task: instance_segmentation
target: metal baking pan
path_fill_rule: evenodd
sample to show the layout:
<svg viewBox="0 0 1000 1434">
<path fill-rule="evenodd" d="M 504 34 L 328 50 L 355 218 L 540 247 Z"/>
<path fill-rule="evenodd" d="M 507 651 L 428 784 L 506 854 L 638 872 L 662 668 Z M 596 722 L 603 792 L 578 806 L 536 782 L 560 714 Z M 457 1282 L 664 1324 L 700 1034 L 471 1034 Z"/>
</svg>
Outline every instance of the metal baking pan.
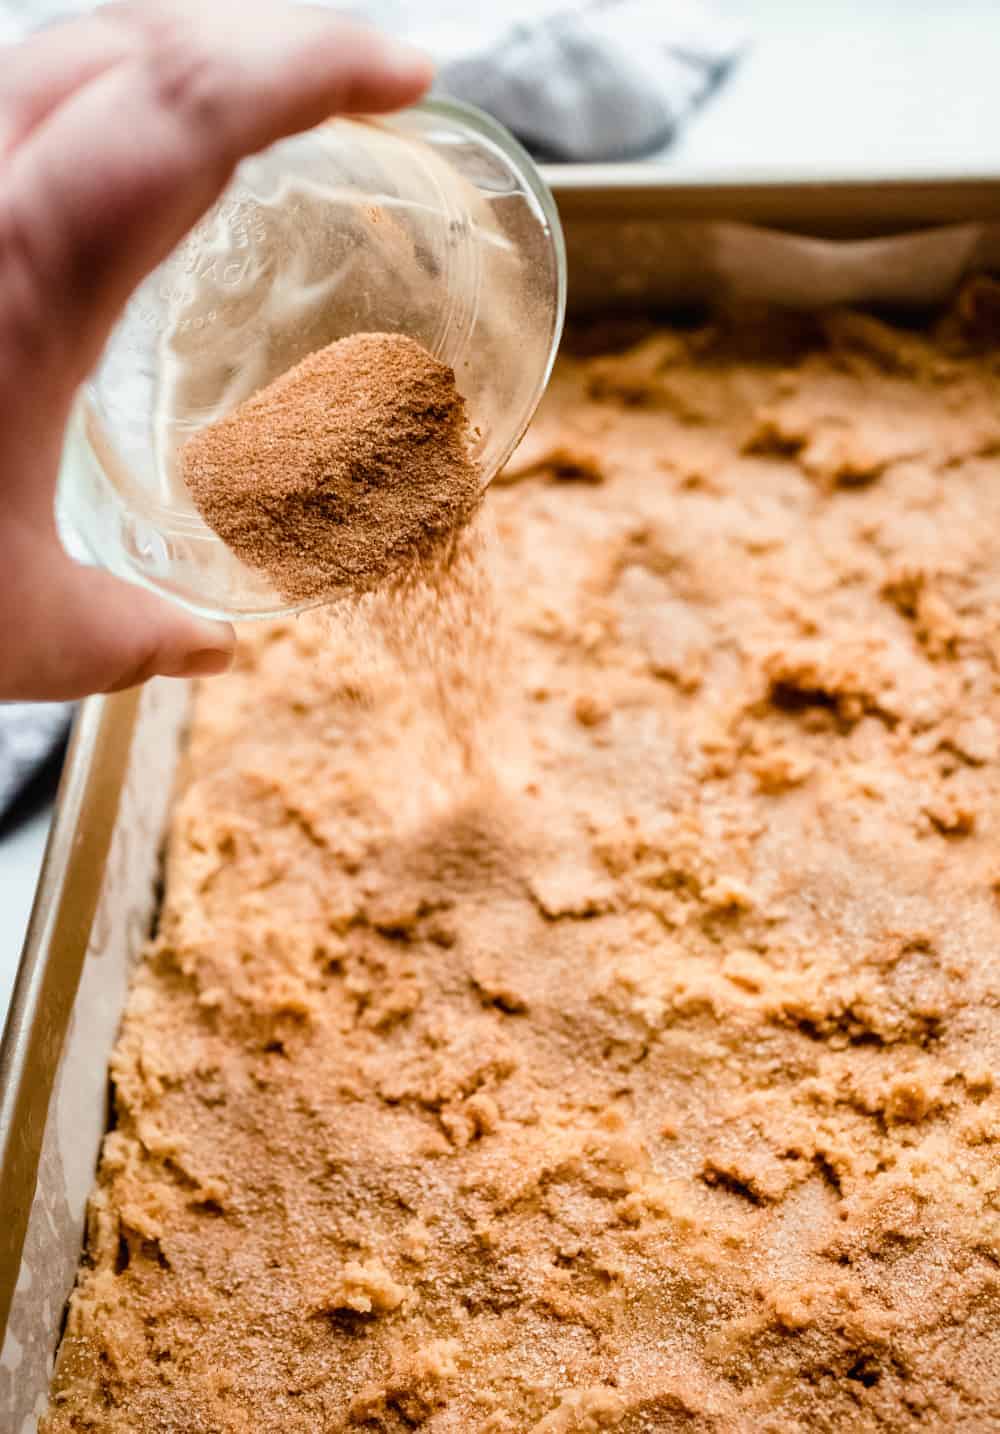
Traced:
<svg viewBox="0 0 1000 1434">
<path fill-rule="evenodd" d="M 5 1434 L 31 1434 L 44 1407 L 51 1367 L 82 1244 L 86 1205 L 107 1120 L 107 1068 L 132 967 L 156 915 L 161 849 L 189 702 L 188 686 L 157 679 L 143 690 L 85 702 L 76 725 L 15 990 L 0 1047 L 0 1429 Z M 848 302 L 940 303 L 966 272 L 1000 267 L 1000 178 L 913 182 L 783 182 L 775 176 L 707 184 L 675 183 L 643 166 L 579 166 L 548 169 L 564 220 L 570 264 L 570 307 L 576 313 L 632 306 L 645 309 L 735 294 L 800 305 Z"/>
</svg>

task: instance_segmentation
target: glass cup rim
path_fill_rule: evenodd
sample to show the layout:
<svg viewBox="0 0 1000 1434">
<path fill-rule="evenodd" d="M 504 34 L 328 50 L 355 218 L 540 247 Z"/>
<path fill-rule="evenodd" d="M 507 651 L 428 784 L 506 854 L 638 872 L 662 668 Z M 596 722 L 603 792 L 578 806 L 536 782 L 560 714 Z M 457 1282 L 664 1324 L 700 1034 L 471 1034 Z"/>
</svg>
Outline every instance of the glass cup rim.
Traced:
<svg viewBox="0 0 1000 1434">
<path fill-rule="evenodd" d="M 564 328 L 568 285 L 568 265 L 564 234 L 555 196 L 529 152 L 506 126 L 485 111 L 470 103 L 449 97 L 432 94 L 403 109 L 377 118 L 389 127 L 396 116 L 415 111 L 435 115 L 458 122 L 496 144 L 506 157 L 516 161 L 519 177 L 525 181 L 541 212 L 551 239 L 556 275 L 555 317 L 547 362 L 539 383 L 539 394 L 543 393 L 550 379 Z M 522 437 L 523 431 L 505 452 L 501 467 Z"/>
<path fill-rule="evenodd" d="M 564 327 L 568 286 L 565 240 L 555 199 L 532 156 L 503 124 L 473 104 L 433 94 L 399 110 L 376 116 L 335 117 L 333 122 L 373 124 L 389 132 L 396 128 L 394 121 L 410 113 L 440 118 L 474 139 L 482 140 L 499 151 L 536 207 L 551 252 L 555 283 L 555 292 L 546 360 L 536 380 L 535 399 L 516 429 L 512 430 L 492 464 L 486 489 L 507 462 L 524 435 L 551 377 Z M 75 409 L 85 428 L 87 410 L 97 418 L 103 408 L 96 386 L 101 359 L 82 384 Z M 165 588 L 136 569 L 133 579 L 156 591 L 161 591 L 193 611 L 222 611 L 214 605 Z M 163 516 L 177 522 L 176 513 L 148 500 L 147 495 L 132 494 L 128 504 L 147 521 L 155 522 Z M 252 612 L 231 611 L 226 614 L 232 621 L 294 614 L 314 604 L 293 604 Z M 100 468 L 106 468 L 105 462 L 94 452 Z"/>
</svg>

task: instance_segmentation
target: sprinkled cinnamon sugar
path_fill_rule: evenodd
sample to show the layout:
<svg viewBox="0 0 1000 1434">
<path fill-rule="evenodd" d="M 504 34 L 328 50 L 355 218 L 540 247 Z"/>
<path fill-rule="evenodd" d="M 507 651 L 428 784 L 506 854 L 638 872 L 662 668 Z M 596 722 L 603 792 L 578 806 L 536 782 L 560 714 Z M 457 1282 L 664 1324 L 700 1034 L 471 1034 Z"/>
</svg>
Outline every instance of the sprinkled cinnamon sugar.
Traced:
<svg viewBox="0 0 1000 1434">
<path fill-rule="evenodd" d="M 244 563 L 265 573 L 286 602 L 299 603 L 370 592 L 406 572 L 440 564 L 441 555 L 480 505 L 481 475 L 471 455 L 469 424 L 453 372 L 414 340 L 400 334 L 374 333 L 343 338 L 312 354 L 237 408 L 190 439 L 182 453 L 183 477 L 202 517 Z"/>
<path fill-rule="evenodd" d="M 496 531 L 486 574 L 458 552 L 464 589 L 387 590 L 298 619 L 248 626 L 234 670 L 199 692 L 172 826 L 158 935 L 139 968 L 112 1068 L 115 1103 L 43 1434 L 813 1434 L 977 1434 L 1000 1430 L 1000 820 L 1000 435 L 996 346 L 964 341 L 963 309 L 936 335 L 842 314 L 805 333 L 798 322 L 656 330 L 625 351 L 590 334 L 581 357 L 564 352 L 530 438 L 484 505 Z M 479 651 L 498 673 L 484 737 L 491 766 L 441 791 L 441 728 L 426 712 L 453 631 L 458 671 Z M 463 622 L 462 591 L 480 611 L 491 579 L 505 666 Z"/>
</svg>

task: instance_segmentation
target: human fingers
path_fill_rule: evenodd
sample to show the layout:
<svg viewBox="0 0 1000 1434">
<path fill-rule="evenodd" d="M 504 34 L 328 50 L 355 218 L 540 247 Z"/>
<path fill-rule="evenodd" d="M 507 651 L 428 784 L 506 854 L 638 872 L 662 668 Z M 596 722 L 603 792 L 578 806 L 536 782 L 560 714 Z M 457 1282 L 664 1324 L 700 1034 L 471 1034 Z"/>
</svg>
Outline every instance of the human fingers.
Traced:
<svg viewBox="0 0 1000 1434">
<path fill-rule="evenodd" d="M 56 108 L 8 160 L 0 228 L 0 324 L 18 335 L 23 356 L 56 368 L 69 391 L 93 365 L 115 316 L 137 282 L 167 253 L 221 191 L 238 159 L 281 137 L 319 122 L 333 113 L 393 109 L 419 96 L 431 78 L 424 57 L 325 11 L 274 4 L 201 6 L 182 0 L 178 3 L 114 7 L 142 41 L 135 54 L 99 73 Z"/>
<path fill-rule="evenodd" d="M 0 691 L 7 700 L 61 700 L 131 687 L 155 675 L 193 678 L 223 671 L 231 661 L 235 639 L 230 625 L 201 619 L 141 588 L 73 562 L 63 552 L 54 536 L 37 540 L 33 537 L 5 558 L 4 602 L 7 637 L 0 648 Z"/>
<path fill-rule="evenodd" d="M 116 22 L 103 11 L 81 20 L 54 25 L 34 34 L 18 44 L 0 48 L 0 161 L 28 136 L 69 95 L 137 50 L 141 40 L 132 28 Z"/>
</svg>

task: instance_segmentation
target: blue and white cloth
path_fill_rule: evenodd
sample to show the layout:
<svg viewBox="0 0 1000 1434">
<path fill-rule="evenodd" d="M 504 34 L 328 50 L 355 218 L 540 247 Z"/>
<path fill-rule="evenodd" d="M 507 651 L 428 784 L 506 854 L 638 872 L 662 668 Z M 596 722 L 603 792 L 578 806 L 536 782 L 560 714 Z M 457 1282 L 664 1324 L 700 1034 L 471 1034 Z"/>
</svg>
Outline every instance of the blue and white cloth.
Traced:
<svg viewBox="0 0 1000 1434">
<path fill-rule="evenodd" d="M 666 146 L 697 106 L 721 81 L 747 45 L 745 31 L 701 0 L 494 0 L 493 5 L 476 7 L 463 0 L 361 0 L 351 12 L 421 46 L 437 61 L 439 90 L 488 110 L 542 157 L 572 162 L 617 160 L 644 155 Z"/>
<path fill-rule="evenodd" d="M 0 703 L 0 832 L 4 828 L 18 802 L 46 770 L 53 765 L 68 736 L 72 713 L 72 704 L 58 703 Z"/>
<path fill-rule="evenodd" d="M 318 0 L 419 45 L 433 57 L 438 67 L 438 89 L 490 112 L 542 157 L 572 162 L 616 160 L 644 155 L 665 146 L 733 66 L 747 43 L 743 27 L 710 7 L 710 0 L 494 0 L 484 5 L 454 0 Z M 0 0 L 0 44 L 58 18 L 93 10 L 95 0 Z"/>
</svg>

